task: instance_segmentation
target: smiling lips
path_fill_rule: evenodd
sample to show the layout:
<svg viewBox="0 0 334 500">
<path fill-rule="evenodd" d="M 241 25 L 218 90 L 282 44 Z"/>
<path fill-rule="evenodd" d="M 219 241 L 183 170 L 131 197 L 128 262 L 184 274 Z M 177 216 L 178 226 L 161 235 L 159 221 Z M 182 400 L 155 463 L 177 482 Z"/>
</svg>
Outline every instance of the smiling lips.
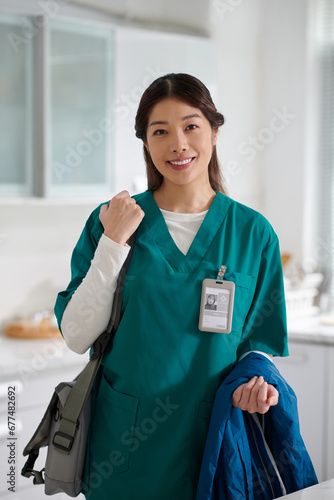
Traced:
<svg viewBox="0 0 334 500">
<path fill-rule="evenodd" d="M 196 157 L 191 157 L 189 158 L 185 158 L 172 161 L 168 161 L 168 162 L 172 169 L 177 170 L 184 170 L 188 168 L 194 159 Z"/>
</svg>

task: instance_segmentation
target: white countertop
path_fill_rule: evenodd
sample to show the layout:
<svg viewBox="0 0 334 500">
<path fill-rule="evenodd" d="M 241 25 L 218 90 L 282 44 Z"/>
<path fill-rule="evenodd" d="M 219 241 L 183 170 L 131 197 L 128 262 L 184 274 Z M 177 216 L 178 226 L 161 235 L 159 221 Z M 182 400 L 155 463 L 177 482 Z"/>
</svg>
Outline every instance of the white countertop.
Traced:
<svg viewBox="0 0 334 500">
<path fill-rule="evenodd" d="M 66 366 L 80 367 L 85 365 L 88 360 L 88 352 L 83 355 L 79 355 L 73 352 L 66 346 L 65 342 L 62 338 L 44 339 L 33 339 L 25 340 L 7 337 L 0 332 L 0 379 L 4 380 L 9 377 L 20 376 L 33 370 L 37 372 L 47 369 L 60 369 Z"/>
<path fill-rule="evenodd" d="M 303 318 L 288 318 L 288 332 L 289 340 L 300 342 L 319 343 L 329 345 L 334 345 L 334 314 L 332 315 L 323 315 L 311 316 Z"/>
<path fill-rule="evenodd" d="M 299 491 L 279 498 L 290 500 L 325 500 L 334 499 L 334 479 L 329 480 L 319 484 Z"/>
</svg>

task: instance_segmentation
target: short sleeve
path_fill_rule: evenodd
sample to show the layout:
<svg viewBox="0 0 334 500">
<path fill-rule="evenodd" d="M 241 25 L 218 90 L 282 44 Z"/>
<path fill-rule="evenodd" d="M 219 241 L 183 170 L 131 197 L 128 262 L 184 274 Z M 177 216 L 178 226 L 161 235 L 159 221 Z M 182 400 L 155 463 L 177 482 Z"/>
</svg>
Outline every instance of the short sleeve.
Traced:
<svg viewBox="0 0 334 500">
<path fill-rule="evenodd" d="M 246 317 L 238 350 L 238 358 L 248 351 L 260 351 L 277 356 L 288 356 L 287 332 L 286 313 L 283 276 L 278 237 L 274 234 L 273 238 L 269 244 L 263 248 L 260 261 L 256 282 L 255 290 L 251 306 Z"/>
<path fill-rule="evenodd" d="M 81 283 L 83 279 L 86 275 L 90 267 L 98 243 L 103 233 L 103 227 L 99 219 L 100 205 L 92 213 L 88 219 L 76 245 L 73 251 L 71 259 L 71 280 L 66 290 L 59 293 L 56 301 L 54 310 L 57 320 L 59 328 L 63 314 L 68 302 L 75 291 Z"/>
</svg>

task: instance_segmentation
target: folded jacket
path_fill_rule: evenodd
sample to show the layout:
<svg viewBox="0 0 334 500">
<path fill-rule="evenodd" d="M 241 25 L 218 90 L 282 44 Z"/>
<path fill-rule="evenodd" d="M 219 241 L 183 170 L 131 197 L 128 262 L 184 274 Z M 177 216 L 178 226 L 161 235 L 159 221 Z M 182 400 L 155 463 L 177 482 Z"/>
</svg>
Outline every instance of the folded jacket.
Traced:
<svg viewBox="0 0 334 500">
<path fill-rule="evenodd" d="M 269 500 L 313 485 L 318 482 L 312 463 L 300 433 L 296 395 L 270 360 L 258 353 L 251 353 L 236 364 L 217 391 L 211 417 L 198 485 L 196 500 L 221 500 L 225 499 L 236 500 Z M 263 415 L 257 414 L 250 414 L 232 406 L 232 396 L 235 389 L 255 376 L 263 375 L 265 381 L 276 387 L 279 393 L 279 402 Z"/>
</svg>

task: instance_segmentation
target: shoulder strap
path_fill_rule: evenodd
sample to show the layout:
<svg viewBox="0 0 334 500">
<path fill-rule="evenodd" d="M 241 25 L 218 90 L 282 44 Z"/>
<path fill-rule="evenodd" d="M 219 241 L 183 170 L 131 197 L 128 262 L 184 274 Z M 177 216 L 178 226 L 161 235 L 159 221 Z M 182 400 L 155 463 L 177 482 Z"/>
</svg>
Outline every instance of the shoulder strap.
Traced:
<svg viewBox="0 0 334 500">
<path fill-rule="evenodd" d="M 124 280 L 131 258 L 135 241 L 136 235 L 135 231 L 128 241 L 128 245 L 130 246 L 130 250 L 126 260 L 122 267 L 118 277 L 116 289 L 114 293 L 114 297 L 111 315 L 106 331 L 101 334 L 94 343 L 92 349 L 90 360 L 93 360 L 99 357 L 101 353 L 103 354 L 108 344 L 114 337 L 119 324 L 121 318 L 122 304 L 122 289 Z"/>
<path fill-rule="evenodd" d="M 69 395 L 63 410 L 59 431 L 54 435 L 53 442 L 54 446 L 61 451 L 67 454 L 70 452 L 73 442 L 81 412 L 87 400 L 106 348 L 109 342 L 113 340 L 121 318 L 122 300 L 122 288 L 127 269 L 130 261 L 134 245 L 136 233 L 131 236 L 128 242 L 130 250 L 126 260 L 120 271 L 114 296 L 113 305 L 111 315 L 107 329 L 94 343 L 90 360 L 84 369 L 77 378 L 75 385 Z"/>
<path fill-rule="evenodd" d="M 61 452 L 69 454 L 73 444 L 76 431 L 82 410 L 88 398 L 105 350 L 109 342 L 113 340 L 121 318 L 122 300 L 122 288 L 124 280 L 132 254 L 135 241 L 136 233 L 134 233 L 128 241 L 130 248 L 128 256 L 119 274 L 115 291 L 111 315 L 106 331 L 96 340 L 93 346 L 89 362 L 75 380 L 75 384 L 68 397 L 63 410 L 59 431 L 54 434 L 53 441 L 54 446 Z M 57 389 L 64 383 L 61 383 L 56 389 L 41 422 L 24 450 L 23 455 L 29 455 L 28 459 L 23 468 L 21 474 L 26 477 L 34 476 L 34 484 L 44 483 L 44 479 L 41 471 L 37 471 L 33 469 L 36 460 L 39 454 L 39 449 L 47 445 L 49 441 L 49 435 L 50 423 L 58 398 Z"/>
</svg>

